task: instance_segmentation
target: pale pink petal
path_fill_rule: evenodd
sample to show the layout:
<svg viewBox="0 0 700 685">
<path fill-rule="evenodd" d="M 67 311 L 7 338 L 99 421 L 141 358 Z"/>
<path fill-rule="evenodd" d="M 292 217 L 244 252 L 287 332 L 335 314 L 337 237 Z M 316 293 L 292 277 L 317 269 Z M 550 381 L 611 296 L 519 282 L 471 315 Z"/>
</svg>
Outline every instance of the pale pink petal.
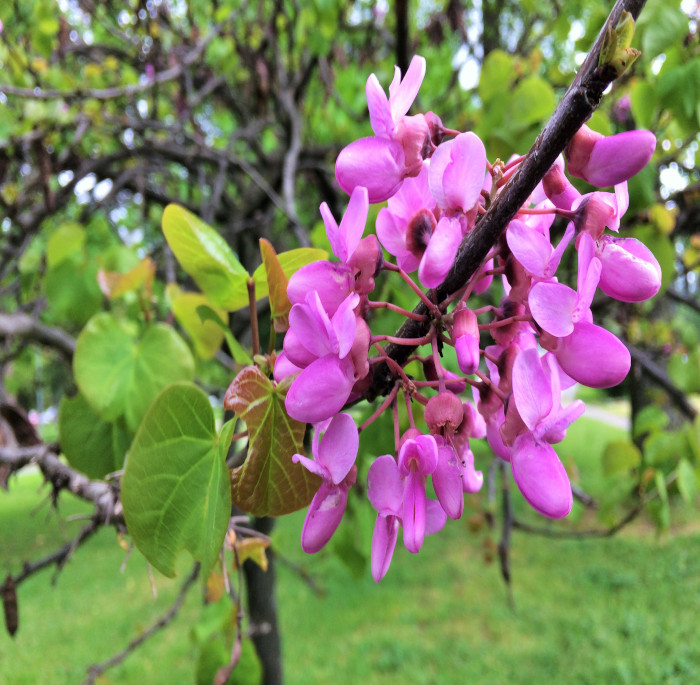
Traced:
<svg viewBox="0 0 700 685">
<path fill-rule="evenodd" d="M 402 511 L 403 493 L 403 483 L 401 479 L 396 461 L 391 455 L 384 455 L 376 458 L 369 468 L 367 479 L 367 496 L 374 509 L 384 516 L 393 515 L 400 516 Z"/>
<path fill-rule="evenodd" d="M 404 545 L 410 553 L 418 553 L 424 540 L 426 524 L 426 509 L 427 499 L 425 489 L 425 477 L 410 471 L 406 477 L 404 483 L 403 510 L 402 520 Z"/>
<path fill-rule="evenodd" d="M 484 177 L 486 170 L 486 154 L 484 145 L 477 135 L 471 132 L 466 132 L 458 135 L 453 141 L 450 150 L 451 163 L 446 166 L 442 181 L 443 190 L 446 195 L 449 209 L 461 209 L 466 213 L 477 204 L 484 181 Z"/>
<path fill-rule="evenodd" d="M 273 374 L 274 381 L 278 383 L 288 376 L 298 373 L 304 367 L 300 367 L 292 363 L 288 358 L 284 351 L 277 353 L 274 365 Z M 312 363 L 313 359 L 312 357 L 308 363 Z"/>
<path fill-rule="evenodd" d="M 415 471 L 421 475 L 428 475 L 432 473 L 437 466 L 438 460 L 438 452 L 436 440 L 432 435 L 418 435 L 416 438 L 407 440 L 403 443 L 399 452 L 398 463 L 399 471 L 401 475 L 406 476 Z"/>
<path fill-rule="evenodd" d="M 298 370 L 303 369 L 317 359 L 318 355 L 308 349 L 292 328 L 289 328 L 285 335 L 283 343 L 283 352 L 287 361 Z"/>
<path fill-rule="evenodd" d="M 595 388 L 605 388 L 617 385 L 624 379 L 629 371 L 631 363 L 630 353 L 622 342 L 606 329 L 587 322 L 578 322 L 570 335 L 561 339 L 554 353 L 564 372 L 580 383 Z"/>
<path fill-rule="evenodd" d="M 351 416 L 346 413 L 341 413 L 334 416 L 321 439 L 317 459 L 327 470 L 333 483 L 338 485 L 345 478 L 355 462 L 359 445 L 359 438 L 357 426 Z"/>
<path fill-rule="evenodd" d="M 390 94 L 389 101 L 392 116 L 395 123 L 408 112 L 418 93 L 426 72 L 426 60 L 421 56 L 415 55 L 412 60 L 406 73 L 401 81 L 398 81 L 396 73 L 389 90 Z"/>
<path fill-rule="evenodd" d="M 383 137 L 390 137 L 393 131 L 394 123 L 392 119 L 391 112 L 388 99 L 375 74 L 371 74 L 368 79 L 366 85 L 366 95 L 368 106 L 370 119 L 370 123 L 375 135 Z"/>
<path fill-rule="evenodd" d="M 462 237 L 459 221 L 455 218 L 444 217 L 439 221 L 420 262 L 418 273 L 420 282 L 426 287 L 431 288 L 437 287 L 446 277 L 455 259 Z"/>
<path fill-rule="evenodd" d="M 369 204 L 368 193 L 366 188 L 362 186 L 357 186 L 353 191 L 347 209 L 340 223 L 339 232 L 344 246 L 345 258 L 335 253 L 342 261 L 346 261 L 353 255 L 359 244 L 363 234 L 367 220 Z"/>
<path fill-rule="evenodd" d="M 317 291 L 313 290 L 307 294 L 306 303 L 293 305 L 289 313 L 289 320 L 290 328 L 304 346 L 317 357 L 330 353 L 338 353 L 336 335 L 329 318 L 323 308 Z M 291 355 L 288 349 L 286 354 Z"/>
<path fill-rule="evenodd" d="M 316 360 L 302 371 L 293 382 L 285 399 L 285 405 L 289 416 L 299 421 L 314 423 L 327 419 L 339 412 L 347 401 L 354 383 L 353 364 L 347 357 L 341 360 L 335 355 L 327 355 Z"/>
<path fill-rule="evenodd" d="M 329 316 L 333 315 L 338 307 L 353 290 L 354 278 L 350 269 L 343 264 L 333 263 L 324 260 L 311 263 L 303 267 L 291 276 L 287 288 L 287 294 L 292 305 L 305 303 L 307 294 L 315 289 L 319 294 L 323 308 Z"/>
<path fill-rule="evenodd" d="M 462 456 L 463 461 L 461 466 L 463 490 L 466 493 L 475 493 L 480 491 L 483 485 L 484 477 L 482 471 L 476 471 L 474 465 L 474 456 L 471 450 L 468 448 Z"/>
<path fill-rule="evenodd" d="M 357 328 L 357 317 L 354 311 L 355 307 L 359 304 L 360 298 L 356 293 L 351 293 L 339 307 L 332 319 L 331 323 L 334 333 L 334 337 L 337 341 L 338 349 L 334 350 L 338 355 L 342 359 L 348 355 L 354 342 Z"/>
<path fill-rule="evenodd" d="M 378 514 L 375 524 L 372 540 L 371 551 L 371 568 L 372 576 L 375 582 L 379 582 L 386 574 L 389 568 L 398 537 L 399 523 L 399 518 L 393 515 L 385 516 Z"/>
<path fill-rule="evenodd" d="M 513 395 L 518 412 L 527 427 L 532 431 L 540 421 L 550 413 L 553 405 L 552 398 L 552 390 L 546 374 L 542 367 L 538 353 L 534 347 L 519 352 L 513 365 L 512 374 Z"/>
<path fill-rule="evenodd" d="M 547 332 L 557 337 L 563 337 L 573 332 L 573 322 L 572 315 L 578 300 L 576 292 L 567 286 L 557 283 L 540 282 L 533 286 L 528 297 L 528 302 L 533 318 Z"/>
<path fill-rule="evenodd" d="M 402 146 L 393 140 L 377 137 L 358 139 L 342 149 L 336 161 L 335 174 L 340 187 L 349 195 L 358 185 L 367 188 L 369 203 L 383 202 L 395 194 L 400 187 L 405 176 L 405 156 Z"/>
<path fill-rule="evenodd" d="M 462 515 L 464 503 L 462 478 L 460 466 L 453 448 L 447 444 L 443 444 L 438 449 L 438 464 L 432 475 L 433 486 L 441 506 L 447 515 L 452 519 L 458 519 Z"/>
<path fill-rule="evenodd" d="M 327 203 L 323 202 L 319 208 L 325 227 L 327 237 L 330 243 L 333 253 L 343 262 L 347 262 L 347 249 L 337 223 L 334 218 Z"/>
<path fill-rule="evenodd" d="M 302 549 L 309 554 L 316 553 L 326 545 L 336 530 L 346 509 L 348 493 L 348 488 L 346 484 L 340 485 L 332 485 L 324 482 L 310 504 L 302 529 L 301 540 Z"/>
<path fill-rule="evenodd" d="M 325 465 L 318 461 L 299 454 L 294 454 L 292 457 L 292 462 L 299 463 L 310 472 L 316 474 L 324 480 L 330 482 L 330 474 Z"/>
<path fill-rule="evenodd" d="M 440 531 L 444 527 L 446 520 L 446 514 L 438 502 L 429 498 L 426 503 L 425 530 L 425 535 L 431 535 Z"/>
<path fill-rule="evenodd" d="M 597 254 L 602 266 L 599 285 L 602 291 L 611 297 L 624 302 L 639 302 L 644 301 L 656 295 L 660 288 L 662 280 L 661 268 L 653 253 L 641 242 L 633 238 L 619 238 L 604 236 L 598 244 Z"/>
<path fill-rule="evenodd" d="M 535 437 L 540 440 L 552 444 L 560 442 L 565 438 L 567 428 L 585 412 L 585 405 L 583 401 L 576 399 L 564 408 L 557 412 L 555 416 L 548 418 L 538 426 Z"/>
<path fill-rule="evenodd" d="M 655 150 L 656 144 L 656 136 L 651 131 L 643 130 L 636 130 L 620 133 L 612 136 L 599 138 L 595 143 L 589 160 L 582 177 L 594 186 L 602 187 L 613 186 L 631 178 L 644 168 L 651 158 Z"/>
<path fill-rule="evenodd" d="M 549 241 L 545 236 L 518 220 L 512 220 L 507 228 L 506 235 L 507 244 L 513 255 L 530 274 L 542 278 L 546 277 L 545 271 L 552 252 L 552 247 Z"/>
<path fill-rule="evenodd" d="M 380 210 L 376 222 L 376 234 L 383 247 L 391 254 L 397 257 L 409 257 L 415 260 L 415 265 L 411 272 L 418 266 L 419 260 L 410 253 L 406 246 L 406 240 L 407 224 L 401 218 L 394 214 L 386 207 Z"/>
<path fill-rule="evenodd" d="M 535 443 L 527 433 L 517 439 L 514 445 L 511 458 L 511 465 L 514 479 L 524 497 L 533 508 L 541 514 L 550 518 L 563 518 L 570 512 L 573 502 L 572 492 L 568 475 L 552 446 Z"/>
</svg>

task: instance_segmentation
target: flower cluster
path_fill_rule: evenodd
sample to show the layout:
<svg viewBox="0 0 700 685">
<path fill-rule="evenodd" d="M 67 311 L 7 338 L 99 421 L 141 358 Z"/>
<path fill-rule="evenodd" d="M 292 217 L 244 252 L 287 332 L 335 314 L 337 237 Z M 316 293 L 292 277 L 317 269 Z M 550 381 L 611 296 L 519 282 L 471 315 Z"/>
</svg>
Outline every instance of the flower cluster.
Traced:
<svg viewBox="0 0 700 685">
<path fill-rule="evenodd" d="M 397 68 L 388 97 L 373 74 L 366 89 L 373 136 L 350 143 L 336 161 L 336 180 L 351 198 L 339 225 L 325 202 L 320 210 L 336 260 L 311 264 L 298 271 L 289 281 L 289 327 L 274 370 L 276 380 L 295 374 L 286 398 L 286 411 L 295 419 L 314 424 L 313 460 L 296 454 L 294 459 L 323 479 L 321 487 L 310 506 L 302 534 L 303 550 L 315 553 L 327 543 L 338 526 L 357 475 L 358 433 L 385 410 L 394 412 L 396 455 L 378 455 L 368 469 L 366 491 L 377 516 L 372 543 L 371 568 L 376 582 L 386 575 L 401 528 L 404 545 L 412 554 L 420 551 L 424 538 L 463 514 L 464 493 L 478 492 L 484 479 L 475 466 L 469 440 L 485 438 L 497 457 L 509 463 L 515 482 L 528 503 L 545 517 L 565 517 L 573 505 L 569 476 L 553 448 L 586 407 L 580 399 L 562 407 L 561 392 L 577 382 L 595 388 L 608 388 L 624 380 L 630 366 L 630 354 L 621 340 L 594 322 L 590 306 L 597 291 L 627 303 L 651 298 L 660 288 L 661 270 L 651 251 L 635 239 L 615 236 L 628 205 L 627 180 L 647 164 L 656 147 L 653 133 L 635 130 L 606 138 L 583 126 L 542 180 L 469 282 L 442 302 L 432 301 L 409 275 L 415 271 L 420 285 L 430 289 L 443 283 L 461 243 L 521 163 L 521 157 L 489 163 L 482 141 L 474 133 L 448 130 L 434 113 L 407 115 L 426 73 L 425 59 L 415 56 L 403 80 Z M 377 411 L 358 429 L 351 414 L 338 412 L 367 393 L 376 364 L 387 364 L 397 381 Z M 422 299 L 429 314 L 408 313 L 392 303 L 371 300 L 377 275 L 384 270 L 399 274 Z M 371 333 L 369 313 L 382 306 L 423 322 L 427 335 L 415 340 Z M 422 364 L 424 379 L 413 378 L 385 352 L 385 341 L 418 349 L 408 360 Z M 558 281 L 556 272 L 567 249 L 577 251 L 576 289 Z M 470 297 L 498 287 L 497 306 L 470 307 Z M 376 234 L 363 237 L 370 203 L 386 202 L 376 220 Z M 581 194 L 569 180 L 570 175 L 609 190 Z M 398 417 L 398 393 L 404 394 L 410 426 L 402 432 Z M 554 245 L 549 232 L 557 215 L 567 220 L 564 234 Z M 458 370 L 446 368 L 442 354 L 444 344 L 454 346 Z M 424 406 L 425 429 L 417 428 L 411 409 L 415 402 Z"/>
</svg>

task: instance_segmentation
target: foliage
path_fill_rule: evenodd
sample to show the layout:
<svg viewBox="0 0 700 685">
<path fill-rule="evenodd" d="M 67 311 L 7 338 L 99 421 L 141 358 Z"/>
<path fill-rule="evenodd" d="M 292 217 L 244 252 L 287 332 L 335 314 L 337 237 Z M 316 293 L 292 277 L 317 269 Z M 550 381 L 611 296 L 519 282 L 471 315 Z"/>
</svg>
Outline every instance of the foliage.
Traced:
<svg viewBox="0 0 700 685">
<path fill-rule="evenodd" d="M 74 469 L 98 480 L 123 469 L 123 506 L 131 539 L 157 569 L 172 575 L 180 549 L 186 549 L 216 574 L 222 540 L 231 566 L 242 538 L 229 545 L 229 498 L 253 515 L 276 515 L 308 505 L 319 480 L 290 458 L 304 453 L 304 425 L 287 417 L 283 399 L 288 387 L 268 379 L 291 304 L 286 297 L 286 281 L 305 264 L 328 258 L 328 245 L 316 208 L 324 200 L 337 218 L 347 201 L 333 180 L 332 164 L 341 146 L 368 133 L 364 82 L 372 71 L 383 85 L 390 81 L 394 62 L 408 59 L 393 52 L 399 20 L 368 2 L 258 3 L 239 2 L 69 3 L 35 0 L 0 5 L 0 213 L 0 310 L 9 316 L 29 315 L 36 324 L 75 338 L 74 353 L 49 337 L 18 333 L 3 323 L 2 395 L 29 410 L 57 406 L 60 451 Z M 698 186 L 700 55 L 697 27 L 679 1 L 649 0 L 637 24 L 634 44 L 643 54 L 613 86 L 589 125 L 606 136 L 639 127 L 654 130 L 660 143 L 650 166 L 630 182 L 630 207 L 621 230 L 642 240 L 654 253 L 663 271 L 662 290 L 650 303 L 631 305 L 595 300 L 593 314 L 634 350 L 632 379 L 619 391 L 632 396 L 632 434 L 607 445 L 598 519 L 612 526 L 629 509 L 647 509 L 660 530 L 669 529 L 675 494 L 692 506 L 700 477 L 700 422 L 678 397 L 700 392 Z M 411 51 L 426 56 L 431 76 L 422 87 L 421 101 L 439 112 L 447 127 L 477 132 L 493 157 L 527 150 L 546 122 L 610 9 L 603 1 L 542 3 L 488 0 L 416 7 L 407 29 Z M 200 665 L 208 674 L 225 665 L 241 632 L 234 611 L 222 611 L 224 627 L 198 639 Z M 367 541 L 348 534 L 336 545 L 343 560 L 361 567 Z M 378 282 L 381 299 L 411 310 L 415 295 L 387 280 Z M 364 434 L 362 452 L 375 454 L 393 427 L 380 421 Z M 245 367 L 230 405 L 238 423 L 222 420 L 225 387 Z M 374 313 L 384 332 L 394 333 L 402 318 L 390 311 Z M 264 349 L 254 349 L 250 326 L 258 321 Z M 240 455 L 242 437 L 228 450 L 233 432 L 246 430 L 250 439 Z M 350 411 L 365 421 L 375 409 L 364 402 Z M 478 74 L 466 90 L 458 82 L 472 71 Z M 478 465 L 486 471 L 491 456 L 477 454 Z M 494 501 L 482 503 L 489 516 L 497 515 Z M 360 508 L 351 491 L 350 514 Z M 28 351 L 25 340 L 43 344 Z M 576 266 L 563 263 L 568 278 Z M 277 494 L 283 482 L 289 497 Z"/>
</svg>

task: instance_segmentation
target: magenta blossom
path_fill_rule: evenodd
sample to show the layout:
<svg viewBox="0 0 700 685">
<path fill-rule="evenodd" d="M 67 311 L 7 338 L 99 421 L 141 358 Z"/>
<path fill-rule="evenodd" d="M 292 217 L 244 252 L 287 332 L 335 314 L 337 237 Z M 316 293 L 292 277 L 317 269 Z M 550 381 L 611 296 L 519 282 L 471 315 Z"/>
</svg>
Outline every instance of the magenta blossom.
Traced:
<svg viewBox="0 0 700 685">
<path fill-rule="evenodd" d="M 335 255 L 344 263 L 348 262 L 357 248 L 362 237 L 367 219 L 369 205 L 367 189 L 362 186 L 357 186 L 353 191 L 346 211 L 339 226 L 335 220 L 327 204 L 323 202 L 319 208 L 324 222 L 328 239 Z"/>
<path fill-rule="evenodd" d="M 602 291 L 611 297 L 624 302 L 640 302 L 651 298 L 659 291 L 662 280 L 661 268 L 653 253 L 642 243 L 634 238 L 621 238 L 605 235 L 596 243 L 596 255 L 602 264 L 599 286 Z"/>
<path fill-rule="evenodd" d="M 306 469 L 322 478 L 322 484 L 309 506 L 302 531 L 301 540 L 302 549 L 307 553 L 315 553 L 325 546 L 337 528 L 344 513 L 347 504 L 348 490 L 355 484 L 357 469 L 354 464 L 359 446 L 358 430 L 351 416 L 342 413 L 335 416 L 330 420 L 316 426 L 312 446 L 313 460 L 299 454 L 293 455 L 292 461 L 303 465 Z M 319 440 L 321 432 L 324 436 Z"/>
<path fill-rule="evenodd" d="M 406 512 L 406 507 L 404 502 L 405 482 L 401 475 L 396 461 L 390 454 L 377 457 L 370 467 L 367 478 L 367 495 L 372 505 L 378 513 L 373 533 L 371 555 L 371 571 L 375 582 L 379 582 L 387 573 L 397 541 L 399 526 Z M 437 501 L 426 500 L 423 530 L 424 535 L 436 533 L 443 527 L 446 520 L 445 513 Z M 416 532 L 414 522 L 412 531 Z"/>
<path fill-rule="evenodd" d="M 651 131 L 643 130 L 628 131 L 607 137 L 592 130 L 584 124 L 569 143 L 565 151 L 568 163 L 567 170 L 572 175 L 585 180 L 594 186 L 601 187 L 613 186 L 627 180 L 643 169 L 652 157 L 656 146 L 656 137 Z"/>
</svg>

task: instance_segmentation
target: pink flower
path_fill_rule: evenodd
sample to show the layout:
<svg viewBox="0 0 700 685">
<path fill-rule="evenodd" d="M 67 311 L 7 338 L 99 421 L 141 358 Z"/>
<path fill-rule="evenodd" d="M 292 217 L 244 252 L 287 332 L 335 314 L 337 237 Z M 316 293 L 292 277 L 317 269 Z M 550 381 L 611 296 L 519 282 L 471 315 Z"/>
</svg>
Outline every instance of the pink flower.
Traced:
<svg viewBox="0 0 700 685">
<path fill-rule="evenodd" d="M 348 262 L 358 247 L 363 234 L 367 218 L 369 206 L 367 188 L 358 185 L 352 192 L 348 206 L 339 226 L 332 215 L 326 202 L 321 204 L 320 210 L 325 226 L 328 239 L 335 255 L 344 263 Z"/>
<path fill-rule="evenodd" d="M 628 131 L 607 137 L 593 131 L 588 126 L 583 125 L 569 143 L 565 151 L 568 163 L 567 170 L 572 175 L 585 180 L 594 186 L 601 187 L 614 186 L 632 177 L 644 168 L 654 153 L 656 145 L 656 137 L 651 131 L 643 130 Z"/>
<path fill-rule="evenodd" d="M 468 375 L 472 374 L 478 369 L 480 358 L 480 349 L 479 345 L 480 339 L 477 318 L 473 311 L 463 306 L 454 313 L 454 324 L 452 334 L 459 367 L 462 372 Z"/>
<path fill-rule="evenodd" d="M 659 291 L 662 279 L 661 268 L 653 253 L 642 243 L 634 238 L 620 238 L 604 235 L 596 244 L 596 254 L 602 265 L 599 288 L 611 297 L 624 302 L 640 302 L 651 298 Z"/>
<path fill-rule="evenodd" d="M 301 540 L 302 549 L 307 553 L 315 553 L 325 546 L 339 525 L 347 504 L 348 490 L 355 484 L 357 469 L 354 464 L 359 446 L 359 438 L 357 428 L 351 416 L 347 414 L 338 414 L 330 420 L 316 426 L 312 447 L 313 460 L 299 454 L 293 455 L 292 461 L 303 465 L 306 469 L 322 478 L 322 484 L 309 506 L 302 531 Z M 319 440 L 321 432 L 324 436 Z"/>
</svg>

